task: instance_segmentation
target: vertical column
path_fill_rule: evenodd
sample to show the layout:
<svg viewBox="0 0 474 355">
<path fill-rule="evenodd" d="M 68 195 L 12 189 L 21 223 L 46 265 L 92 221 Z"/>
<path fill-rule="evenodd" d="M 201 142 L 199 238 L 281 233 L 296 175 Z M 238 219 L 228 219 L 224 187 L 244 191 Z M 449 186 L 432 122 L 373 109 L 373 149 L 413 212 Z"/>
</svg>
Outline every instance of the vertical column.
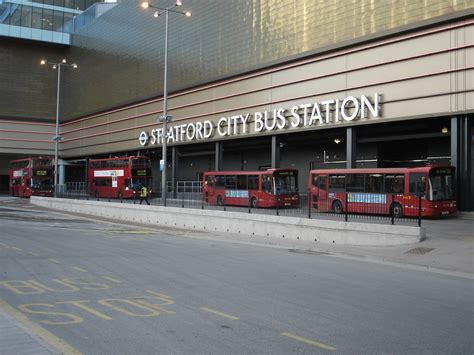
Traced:
<svg viewBox="0 0 474 355">
<path fill-rule="evenodd" d="M 221 171 L 223 167 L 223 142 L 216 142 L 215 145 L 215 171 Z"/>
<path fill-rule="evenodd" d="M 177 198 L 177 182 L 178 162 L 178 147 L 174 146 L 172 148 L 172 161 L 171 174 L 173 198 Z"/>
<path fill-rule="evenodd" d="M 280 166 L 280 140 L 279 136 L 275 135 L 271 137 L 271 167 L 274 168 L 279 168 Z"/>
<path fill-rule="evenodd" d="M 346 130 L 346 168 L 351 169 L 356 167 L 356 128 L 354 127 L 348 127 Z"/>
<path fill-rule="evenodd" d="M 474 208 L 472 200 L 473 200 L 471 183 L 472 163 L 472 155 L 471 151 L 472 141 L 472 129 L 470 119 L 467 115 L 463 117 L 451 117 L 451 165 L 456 168 L 456 189 L 458 205 L 459 210 L 470 211 Z"/>
<path fill-rule="evenodd" d="M 58 184 L 60 185 L 64 185 L 65 183 L 65 166 L 64 161 L 60 160 L 59 163 L 59 180 Z"/>
</svg>

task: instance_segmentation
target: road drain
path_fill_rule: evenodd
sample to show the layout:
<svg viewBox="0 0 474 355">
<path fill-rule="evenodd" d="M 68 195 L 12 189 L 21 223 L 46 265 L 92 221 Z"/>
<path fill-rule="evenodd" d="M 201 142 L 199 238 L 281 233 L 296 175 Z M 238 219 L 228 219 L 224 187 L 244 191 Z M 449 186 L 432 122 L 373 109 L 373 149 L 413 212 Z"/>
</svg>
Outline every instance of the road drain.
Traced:
<svg viewBox="0 0 474 355">
<path fill-rule="evenodd" d="M 404 253 L 407 254 L 411 254 L 420 255 L 425 254 L 429 252 L 430 252 L 436 248 L 427 248 L 421 247 L 417 247 L 415 248 L 414 248 Z"/>
</svg>

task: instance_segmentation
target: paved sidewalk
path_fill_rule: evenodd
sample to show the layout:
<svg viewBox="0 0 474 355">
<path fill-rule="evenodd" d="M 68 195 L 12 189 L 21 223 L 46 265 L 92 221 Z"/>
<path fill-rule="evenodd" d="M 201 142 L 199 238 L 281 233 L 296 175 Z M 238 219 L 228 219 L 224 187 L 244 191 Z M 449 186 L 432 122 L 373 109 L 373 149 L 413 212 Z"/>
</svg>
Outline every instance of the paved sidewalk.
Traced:
<svg viewBox="0 0 474 355">
<path fill-rule="evenodd" d="M 28 354 L 43 355 L 55 354 L 47 348 L 38 337 L 25 328 L 25 327 L 14 318 L 8 314 L 4 304 L 0 301 L 0 354 L 6 354 L 24 355 Z"/>
</svg>

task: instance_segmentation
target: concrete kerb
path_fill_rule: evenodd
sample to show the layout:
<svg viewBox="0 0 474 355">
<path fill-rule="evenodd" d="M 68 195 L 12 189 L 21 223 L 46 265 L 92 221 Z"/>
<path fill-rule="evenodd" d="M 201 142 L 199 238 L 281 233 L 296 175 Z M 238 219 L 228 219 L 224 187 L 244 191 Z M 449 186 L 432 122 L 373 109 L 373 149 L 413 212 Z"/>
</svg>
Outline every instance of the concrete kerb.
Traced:
<svg viewBox="0 0 474 355">
<path fill-rule="evenodd" d="M 281 238 L 331 244 L 366 246 L 384 246 L 410 244 L 419 242 L 425 238 L 425 229 L 411 226 L 396 226 L 308 219 L 296 217 L 288 217 L 209 210 L 187 209 L 172 207 L 119 204 L 106 202 L 40 197 L 33 196 L 30 203 L 44 207 L 59 210 L 131 222 L 156 225 L 163 227 L 172 227 L 203 231 L 231 233 L 246 236 L 251 240 L 252 236 L 258 236 L 272 238 Z"/>
</svg>

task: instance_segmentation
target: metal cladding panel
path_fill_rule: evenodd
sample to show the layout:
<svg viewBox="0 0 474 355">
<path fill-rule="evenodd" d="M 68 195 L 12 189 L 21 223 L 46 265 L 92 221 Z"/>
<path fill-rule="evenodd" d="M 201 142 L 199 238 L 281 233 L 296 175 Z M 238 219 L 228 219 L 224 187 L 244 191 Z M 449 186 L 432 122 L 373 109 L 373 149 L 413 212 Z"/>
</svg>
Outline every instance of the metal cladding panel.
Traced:
<svg viewBox="0 0 474 355">
<path fill-rule="evenodd" d="M 0 119 L 8 119 L 48 121 L 54 121 L 56 109 L 56 90 L 57 76 L 56 72 L 50 68 L 40 66 L 39 62 L 42 58 L 57 61 L 64 57 L 64 48 L 42 43 L 22 40 L 9 39 L 0 37 Z"/>
<path fill-rule="evenodd" d="M 169 76 L 168 91 L 172 92 L 258 69 L 307 55 L 318 50 L 327 49 L 370 35 L 375 36 L 400 27 L 413 24 L 473 7 L 471 0 L 443 0 L 427 4 L 416 0 L 379 1 L 367 0 L 352 2 L 341 0 L 242 0 L 238 1 L 198 0 L 183 1 L 183 10 L 191 10 L 194 15 L 190 18 L 171 13 L 169 32 Z M 80 70 L 68 76 L 74 84 L 67 86 L 64 98 L 65 115 L 70 119 L 163 95 L 164 19 L 151 16 L 154 11 L 141 9 L 137 0 L 124 0 L 97 20 L 80 29 L 73 37 L 68 55 L 80 65 Z M 172 5 L 174 0 L 155 1 L 161 7 Z"/>
</svg>

